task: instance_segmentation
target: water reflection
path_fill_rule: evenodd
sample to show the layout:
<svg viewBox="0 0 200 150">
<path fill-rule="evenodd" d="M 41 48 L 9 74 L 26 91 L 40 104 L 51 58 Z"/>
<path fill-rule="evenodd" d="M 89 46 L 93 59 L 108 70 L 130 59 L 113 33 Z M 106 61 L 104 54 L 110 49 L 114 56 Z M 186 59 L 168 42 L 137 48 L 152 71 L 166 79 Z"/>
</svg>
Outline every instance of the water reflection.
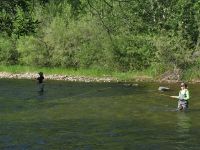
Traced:
<svg viewBox="0 0 200 150">
<path fill-rule="evenodd" d="M 177 115 L 177 128 L 179 129 L 177 129 L 179 133 L 183 136 L 188 136 L 188 133 L 190 129 L 191 125 L 190 118 L 188 114 L 183 112 L 178 112 Z"/>
<path fill-rule="evenodd" d="M 44 95 L 44 91 L 38 91 L 38 96 L 43 96 Z"/>
<path fill-rule="evenodd" d="M 191 122 L 189 114 L 186 112 L 178 112 L 177 115 L 177 135 L 178 133 L 177 138 L 177 144 L 181 144 L 180 145 L 176 145 L 181 149 L 185 148 L 184 147 L 184 145 L 190 144 L 188 142 L 190 138 L 190 134 Z"/>
</svg>

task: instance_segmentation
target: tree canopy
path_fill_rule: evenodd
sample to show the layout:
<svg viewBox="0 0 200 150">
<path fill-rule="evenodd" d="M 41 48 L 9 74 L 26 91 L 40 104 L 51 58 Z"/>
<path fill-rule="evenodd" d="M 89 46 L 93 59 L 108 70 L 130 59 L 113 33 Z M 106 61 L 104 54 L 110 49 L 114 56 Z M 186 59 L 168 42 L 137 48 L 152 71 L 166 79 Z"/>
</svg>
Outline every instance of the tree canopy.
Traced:
<svg viewBox="0 0 200 150">
<path fill-rule="evenodd" d="M 125 71 L 146 69 L 155 66 L 163 66 L 163 68 L 178 68 L 182 69 L 195 66 L 199 61 L 198 51 L 200 50 L 200 2 L 196 0 L 99 0 L 11 0 L 0 0 L 0 29 L 1 33 L 0 38 L 0 52 L 2 56 L 0 59 L 0 64 L 17 64 L 38 66 L 84 68 L 91 68 L 95 67 L 107 69 Z"/>
</svg>

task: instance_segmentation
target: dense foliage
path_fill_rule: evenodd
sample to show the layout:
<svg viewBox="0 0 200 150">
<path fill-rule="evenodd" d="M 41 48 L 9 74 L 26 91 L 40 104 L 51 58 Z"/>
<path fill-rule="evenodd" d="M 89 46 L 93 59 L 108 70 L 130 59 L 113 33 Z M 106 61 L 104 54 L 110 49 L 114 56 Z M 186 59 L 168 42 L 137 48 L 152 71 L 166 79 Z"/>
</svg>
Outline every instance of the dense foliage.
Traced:
<svg viewBox="0 0 200 150">
<path fill-rule="evenodd" d="M 0 64 L 16 64 L 38 66 L 81 68 L 94 68 L 125 71 L 146 69 L 150 67 L 162 67 L 166 69 L 175 68 L 183 69 L 193 67 L 199 64 L 200 48 L 200 0 L 194 0 L 124 0 L 50 0 L 0 0 Z"/>
</svg>

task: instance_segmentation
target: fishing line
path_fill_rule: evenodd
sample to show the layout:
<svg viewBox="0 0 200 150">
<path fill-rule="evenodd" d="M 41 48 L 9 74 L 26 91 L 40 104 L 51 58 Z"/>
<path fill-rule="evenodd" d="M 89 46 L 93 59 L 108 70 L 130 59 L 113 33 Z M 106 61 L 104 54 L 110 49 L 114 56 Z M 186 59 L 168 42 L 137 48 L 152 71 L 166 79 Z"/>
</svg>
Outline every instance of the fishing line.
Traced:
<svg viewBox="0 0 200 150">
<path fill-rule="evenodd" d="M 108 88 L 97 89 L 86 92 L 76 95 L 69 97 L 66 98 L 72 98 L 86 95 L 92 93 L 106 90 L 107 89 L 112 88 L 110 87 L 106 87 Z"/>
<path fill-rule="evenodd" d="M 171 96 L 166 94 L 160 93 L 154 93 L 162 96 L 166 96 L 169 97 Z"/>
</svg>

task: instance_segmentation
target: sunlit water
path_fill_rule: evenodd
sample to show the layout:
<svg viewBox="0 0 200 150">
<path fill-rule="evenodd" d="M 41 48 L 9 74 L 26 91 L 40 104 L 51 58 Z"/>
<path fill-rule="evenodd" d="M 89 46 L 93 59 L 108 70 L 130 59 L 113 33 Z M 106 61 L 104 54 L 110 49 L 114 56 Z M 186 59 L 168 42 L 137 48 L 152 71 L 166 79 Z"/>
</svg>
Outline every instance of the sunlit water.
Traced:
<svg viewBox="0 0 200 150">
<path fill-rule="evenodd" d="M 38 93 L 36 82 L 31 80 L 10 80 L 0 79 L 0 149 L 7 150 L 23 150 L 34 149 L 38 150 L 48 149 L 71 150 L 180 150 L 191 150 L 200 149 L 200 120 L 200 94 L 199 89 L 200 85 L 188 85 L 191 95 L 189 112 L 176 112 L 177 101 L 168 97 L 167 95 L 177 95 L 180 87 L 176 84 L 140 83 L 138 87 L 126 86 L 120 83 L 79 83 L 56 81 L 47 81 L 45 87 L 45 93 Z M 157 90 L 159 86 L 167 86 L 171 88 L 171 91 L 161 93 Z"/>
</svg>

